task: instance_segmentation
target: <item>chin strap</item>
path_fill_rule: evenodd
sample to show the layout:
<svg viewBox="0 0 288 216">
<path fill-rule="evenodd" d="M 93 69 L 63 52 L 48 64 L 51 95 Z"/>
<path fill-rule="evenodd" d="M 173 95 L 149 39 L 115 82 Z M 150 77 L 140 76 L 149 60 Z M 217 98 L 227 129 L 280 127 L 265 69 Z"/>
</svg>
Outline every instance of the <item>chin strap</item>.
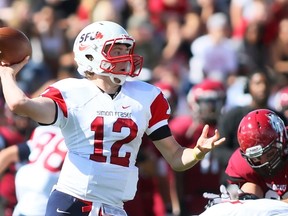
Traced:
<svg viewBox="0 0 288 216">
<path fill-rule="evenodd" d="M 125 83 L 127 76 L 128 75 L 119 75 L 109 74 L 110 79 L 114 84 L 119 85 L 123 85 Z"/>
</svg>

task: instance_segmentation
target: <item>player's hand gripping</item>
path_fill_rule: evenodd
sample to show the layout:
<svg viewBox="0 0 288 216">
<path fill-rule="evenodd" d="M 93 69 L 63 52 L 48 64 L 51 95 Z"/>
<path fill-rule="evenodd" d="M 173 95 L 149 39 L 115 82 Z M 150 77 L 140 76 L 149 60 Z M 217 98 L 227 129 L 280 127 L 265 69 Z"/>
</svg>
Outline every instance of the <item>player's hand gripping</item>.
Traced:
<svg viewBox="0 0 288 216">
<path fill-rule="evenodd" d="M 202 131 L 202 133 L 198 140 L 196 145 L 194 149 L 194 156 L 195 158 L 200 160 L 204 158 L 205 154 L 211 151 L 213 148 L 218 146 L 222 144 L 225 140 L 225 138 L 221 138 L 220 140 L 220 135 L 217 129 L 216 128 L 214 136 L 210 137 L 208 137 L 209 126 L 207 125 L 205 125 Z"/>
<path fill-rule="evenodd" d="M 16 64 L 10 65 L 8 65 L 4 62 L 0 61 L 0 75 L 2 75 L 4 73 L 10 73 L 15 77 L 18 73 L 24 66 L 25 65 L 28 63 L 30 57 L 28 55 L 24 60 Z"/>
<path fill-rule="evenodd" d="M 221 185 L 220 188 L 220 194 L 216 194 L 207 192 L 203 193 L 203 197 L 209 200 L 205 208 L 206 209 L 214 205 L 231 200 L 230 194 L 228 193 L 227 188 L 223 185 Z"/>
</svg>

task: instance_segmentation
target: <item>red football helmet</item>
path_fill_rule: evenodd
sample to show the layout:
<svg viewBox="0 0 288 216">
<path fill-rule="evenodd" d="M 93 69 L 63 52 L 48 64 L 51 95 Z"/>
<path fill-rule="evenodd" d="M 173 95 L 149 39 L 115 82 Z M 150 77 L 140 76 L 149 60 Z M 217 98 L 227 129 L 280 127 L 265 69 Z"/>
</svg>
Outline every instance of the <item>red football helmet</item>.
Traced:
<svg viewBox="0 0 288 216">
<path fill-rule="evenodd" d="M 247 161 L 251 167 L 261 175 L 265 177 L 272 176 L 283 167 L 286 162 L 288 152 L 287 145 L 287 132 L 283 120 L 276 114 L 272 111 L 267 109 L 258 109 L 253 111 L 252 111 L 242 118 L 238 128 L 237 136 L 240 147 L 241 154 Z"/>
<path fill-rule="evenodd" d="M 214 124 L 216 123 L 218 118 L 225 103 L 226 95 L 226 90 L 224 86 L 221 82 L 209 79 L 205 79 L 200 83 L 193 86 L 190 90 L 187 96 L 187 102 L 191 109 L 195 119 L 199 119 L 205 123 Z"/>
</svg>

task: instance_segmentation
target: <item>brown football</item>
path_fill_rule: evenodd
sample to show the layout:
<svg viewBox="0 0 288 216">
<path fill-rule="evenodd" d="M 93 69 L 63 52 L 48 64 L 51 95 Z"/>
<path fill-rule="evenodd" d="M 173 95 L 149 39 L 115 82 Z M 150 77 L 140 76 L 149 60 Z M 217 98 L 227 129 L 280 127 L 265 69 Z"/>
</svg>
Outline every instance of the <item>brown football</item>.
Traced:
<svg viewBox="0 0 288 216">
<path fill-rule="evenodd" d="M 17 29 L 10 27 L 3 27 L 1 28 L 0 29 L 0 62 L 2 62 L 9 65 L 21 62 L 27 55 L 31 56 L 32 52 L 32 49 L 30 41 L 26 35 L 21 31 Z"/>
</svg>

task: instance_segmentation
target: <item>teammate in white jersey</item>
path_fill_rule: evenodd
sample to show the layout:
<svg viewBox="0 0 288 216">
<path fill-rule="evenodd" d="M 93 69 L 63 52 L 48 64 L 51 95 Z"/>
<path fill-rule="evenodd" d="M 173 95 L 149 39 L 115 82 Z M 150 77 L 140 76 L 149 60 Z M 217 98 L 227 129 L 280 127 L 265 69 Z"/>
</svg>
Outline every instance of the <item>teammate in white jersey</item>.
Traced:
<svg viewBox="0 0 288 216">
<path fill-rule="evenodd" d="M 10 164 L 20 162 L 25 163 L 17 171 L 15 181 L 17 200 L 18 202 L 13 212 L 13 216 L 36 216 L 45 215 L 46 207 L 50 193 L 54 185 L 57 183 L 67 150 L 61 130 L 57 127 L 53 126 L 40 126 L 35 128 L 31 137 L 28 141 L 18 145 L 13 145 L 4 149 L 0 153 L 0 173 L 2 173 Z"/>
<path fill-rule="evenodd" d="M 20 115 L 27 116 L 42 124 L 52 124 L 61 128 L 68 150 L 58 182 L 48 201 L 46 216 L 68 215 L 75 216 L 127 215 L 123 209 L 123 202 L 134 198 L 138 179 L 138 170 L 135 163 L 142 137 L 146 133 L 153 141 L 155 145 L 174 170 L 183 171 L 190 168 L 203 158 L 206 153 L 223 142 L 226 138 L 221 138 L 217 130 L 212 138 L 207 136 L 209 125 L 205 126 L 195 148 L 185 148 L 176 142 L 171 134 L 168 124 L 168 120 L 170 116 L 170 107 L 159 88 L 141 81 L 125 81 L 128 76 L 133 77 L 138 76 L 142 67 L 142 57 L 133 53 L 135 42 L 121 26 L 113 22 L 105 21 L 99 21 L 89 25 L 82 30 L 75 40 L 73 49 L 79 73 L 83 75 L 83 79 L 68 78 L 57 82 L 48 87 L 46 91 L 38 97 L 32 99 L 26 96 L 18 86 L 15 80 L 16 75 L 27 62 L 29 57 L 17 64 L 9 66 L 2 62 L 0 68 L 0 74 L 4 96 L 9 108 L 14 112 Z"/>
</svg>

